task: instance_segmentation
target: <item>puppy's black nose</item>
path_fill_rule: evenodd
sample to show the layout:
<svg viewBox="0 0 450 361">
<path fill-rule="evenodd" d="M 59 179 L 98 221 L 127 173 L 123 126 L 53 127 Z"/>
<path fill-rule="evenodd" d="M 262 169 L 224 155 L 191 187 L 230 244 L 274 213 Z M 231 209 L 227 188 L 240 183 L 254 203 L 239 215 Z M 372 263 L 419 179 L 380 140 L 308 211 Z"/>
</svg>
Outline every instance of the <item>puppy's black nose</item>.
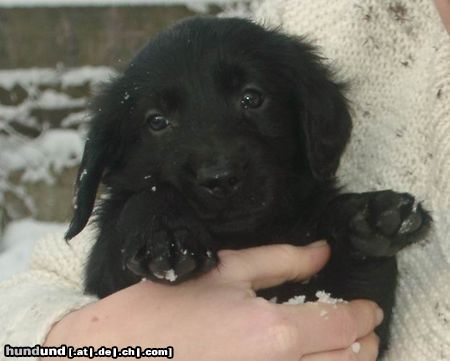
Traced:
<svg viewBox="0 0 450 361">
<path fill-rule="evenodd" d="M 213 167 L 211 168 L 204 168 L 199 170 L 197 174 L 197 181 L 199 186 L 205 191 L 211 195 L 217 198 L 225 198 L 230 196 L 240 189 L 242 185 L 242 175 L 237 172 L 227 168 L 221 168 Z"/>
</svg>

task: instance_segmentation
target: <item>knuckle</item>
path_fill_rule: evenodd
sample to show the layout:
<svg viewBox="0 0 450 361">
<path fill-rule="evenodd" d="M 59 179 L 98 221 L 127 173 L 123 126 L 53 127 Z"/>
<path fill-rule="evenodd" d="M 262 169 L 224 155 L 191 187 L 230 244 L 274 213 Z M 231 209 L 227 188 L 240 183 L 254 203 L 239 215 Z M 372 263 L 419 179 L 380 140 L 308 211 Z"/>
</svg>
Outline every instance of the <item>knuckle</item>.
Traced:
<svg viewBox="0 0 450 361">
<path fill-rule="evenodd" d="M 302 258 L 305 258 L 305 252 L 303 249 L 287 244 L 276 245 L 279 247 L 279 256 L 281 260 L 286 262 L 286 264 L 291 264 L 291 262 L 298 262 L 299 256 Z"/>
<path fill-rule="evenodd" d="M 261 297 L 256 297 L 252 300 L 251 307 L 251 311 L 250 313 L 254 319 L 253 321 L 256 326 L 257 324 L 259 328 L 263 330 L 268 330 L 273 326 L 278 324 L 284 322 L 282 316 L 274 304 L 273 304 Z"/>
<path fill-rule="evenodd" d="M 271 303 L 267 300 L 262 297 L 258 297 L 260 296 L 253 298 L 253 307 L 258 308 L 264 310 L 269 310 L 266 312 L 273 312 L 273 304 Z M 250 291 L 254 293 L 256 292 L 252 290 L 251 290 Z"/>
<path fill-rule="evenodd" d="M 342 347 L 350 346 L 357 338 L 357 327 L 355 319 L 352 313 L 348 307 L 342 307 L 337 314 L 337 320 L 339 327 L 339 335 Z"/>
<path fill-rule="evenodd" d="M 292 256 L 295 250 L 295 249 L 292 245 L 286 244 L 278 244 L 277 247 L 279 251 L 281 257 L 290 259 Z"/>
<path fill-rule="evenodd" d="M 242 254 L 237 251 L 233 250 L 222 250 L 218 252 L 219 262 L 218 266 L 221 270 L 225 272 L 236 273 L 237 269 L 240 272 L 244 266 L 245 269 L 246 264 L 243 259 Z"/>
<path fill-rule="evenodd" d="M 295 327 L 287 322 L 280 322 L 277 324 L 273 324 L 269 329 L 268 335 L 269 339 L 268 342 L 272 347 L 273 351 L 279 355 L 283 355 L 291 353 L 296 343 L 297 337 L 297 333 Z"/>
<path fill-rule="evenodd" d="M 298 331 L 293 322 L 287 317 L 280 312 L 277 312 L 276 308 L 273 305 L 266 301 L 266 303 L 263 307 L 264 319 L 262 327 L 265 330 L 264 337 L 261 344 L 266 345 L 268 353 L 278 357 L 291 353 L 298 342 Z"/>
</svg>

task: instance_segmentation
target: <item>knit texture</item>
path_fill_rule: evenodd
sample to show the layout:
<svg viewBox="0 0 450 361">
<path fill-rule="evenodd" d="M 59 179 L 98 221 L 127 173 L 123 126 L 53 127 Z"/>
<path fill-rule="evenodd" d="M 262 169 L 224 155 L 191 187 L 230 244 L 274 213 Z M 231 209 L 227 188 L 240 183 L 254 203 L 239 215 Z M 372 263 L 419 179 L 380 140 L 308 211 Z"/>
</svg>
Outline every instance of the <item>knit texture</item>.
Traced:
<svg viewBox="0 0 450 361">
<path fill-rule="evenodd" d="M 340 180 L 352 191 L 391 189 L 410 192 L 423 200 L 426 207 L 432 210 L 435 221 L 434 228 L 428 239 L 401 252 L 399 256 L 400 279 L 393 319 L 391 346 L 384 361 L 446 361 L 450 360 L 450 169 L 450 39 L 441 24 L 430 0 L 413 0 L 401 2 L 366 0 L 342 0 L 333 2 L 322 0 L 275 0 L 263 2 L 258 8 L 255 17 L 266 24 L 281 25 L 285 31 L 294 34 L 305 34 L 322 47 L 322 52 L 334 69 L 338 70 L 338 77 L 352 83 L 348 96 L 352 103 L 354 124 L 353 138 L 344 157 L 339 173 Z M 0 284 L 0 349 L 6 343 L 13 345 L 33 345 L 43 342 L 51 326 L 69 312 L 97 299 L 82 294 L 83 269 L 94 238 L 93 230 L 87 229 L 67 245 L 60 234 L 38 241 L 29 271 Z"/>
<path fill-rule="evenodd" d="M 342 161 L 338 176 L 349 191 L 365 191 L 389 189 L 414 194 L 431 211 L 435 221 L 433 230 L 428 239 L 401 252 L 399 256 L 399 285 L 393 319 L 391 345 L 384 361 L 450 361 L 450 99 L 450 39 L 431 0 L 390 1 L 378 0 L 341 0 L 337 1 L 319 0 L 267 0 L 256 8 L 255 18 L 266 25 L 279 26 L 288 33 L 305 36 L 320 47 L 329 65 L 337 72 L 337 78 L 351 83 L 347 94 L 352 106 L 354 126 L 351 142 Z"/>
<path fill-rule="evenodd" d="M 83 271 L 89 251 L 94 241 L 94 232 L 88 229 L 68 244 L 64 241 L 62 234 L 55 234 L 44 238 L 37 242 L 30 264 L 29 270 L 10 279 L 0 284 L 0 360 L 12 360 L 3 354 L 5 343 L 14 346 L 33 346 L 37 344 L 43 344 L 51 327 L 68 313 L 80 308 L 89 303 L 93 302 L 98 299 L 83 294 Z M 25 357 L 20 359 L 37 361 L 39 359 L 32 357 Z"/>
</svg>

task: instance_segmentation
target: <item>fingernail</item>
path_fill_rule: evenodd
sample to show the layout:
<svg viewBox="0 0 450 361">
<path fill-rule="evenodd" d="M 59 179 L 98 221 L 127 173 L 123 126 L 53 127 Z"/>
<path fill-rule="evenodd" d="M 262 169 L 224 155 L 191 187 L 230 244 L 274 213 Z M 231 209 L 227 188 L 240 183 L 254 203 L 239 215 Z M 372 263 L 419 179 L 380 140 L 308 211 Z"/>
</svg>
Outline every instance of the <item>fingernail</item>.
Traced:
<svg viewBox="0 0 450 361">
<path fill-rule="evenodd" d="M 378 325 L 382 323 L 380 322 L 382 322 L 384 318 L 384 314 L 382 309 L 381 308 L 377 308 L 376 313 L 377 326 Z"/>
<path fill-rule="evenodd" d="M 319 240 L 321 241 L 317 241 L 306 246 L 306 248 L 317 248 L 326 246 L 328 244 L 327 241 L 323 240 Z"/>
</svg>

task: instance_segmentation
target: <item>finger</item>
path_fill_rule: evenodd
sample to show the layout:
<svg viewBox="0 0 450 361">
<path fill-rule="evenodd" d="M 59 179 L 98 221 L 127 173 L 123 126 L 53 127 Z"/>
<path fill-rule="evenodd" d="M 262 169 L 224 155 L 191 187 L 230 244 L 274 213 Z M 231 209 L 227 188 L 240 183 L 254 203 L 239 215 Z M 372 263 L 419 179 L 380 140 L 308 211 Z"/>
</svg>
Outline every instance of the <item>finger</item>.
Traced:
<svg viewBox="0 0 450 361">
<path fill-rule="evenodd" d="M 376 361 L 378 355 L 379 349 L 379 338 L 374 332 L 363 338 L 354 343 L 351 347 L 345 349 L 333 351 L 324 352 L 313 354 L 303 356 L 300 360 L 303 361 Z"/>
<path fill-rule="evenodd" d="M 309 278 L 320 270 L 329 258 L 330 251 L 326 241 L 319 241 L 305 247 L 298 247 L 290 245 L 273 245 L 263 246 L 236 251 L 228 250 L 223 250 L 218 253 L 220 261 L 217 271 L 218 275 L 232 281 L 248 282 L 254 290 L 270 287 L 281 284 L 287 281 L 299 281 Z"/>
<path fill-rule="evenodd" d="M 299 340 L 299 349 L 304 354 L 315 353 L 321 351 L 329 351 L 348 348 L 358 339 L 363 337 L 372 332 L 377 325 L 381 323 L 383 317 L 381 309 L 373 302 L 366 300 L 357 300 L 347 303 L 332 304 L 316 303 L 308 303 L 300 305 L 273 305 L 276 307 L 282 307 L 286 317 L 294 324 Z"/>
</svg>

